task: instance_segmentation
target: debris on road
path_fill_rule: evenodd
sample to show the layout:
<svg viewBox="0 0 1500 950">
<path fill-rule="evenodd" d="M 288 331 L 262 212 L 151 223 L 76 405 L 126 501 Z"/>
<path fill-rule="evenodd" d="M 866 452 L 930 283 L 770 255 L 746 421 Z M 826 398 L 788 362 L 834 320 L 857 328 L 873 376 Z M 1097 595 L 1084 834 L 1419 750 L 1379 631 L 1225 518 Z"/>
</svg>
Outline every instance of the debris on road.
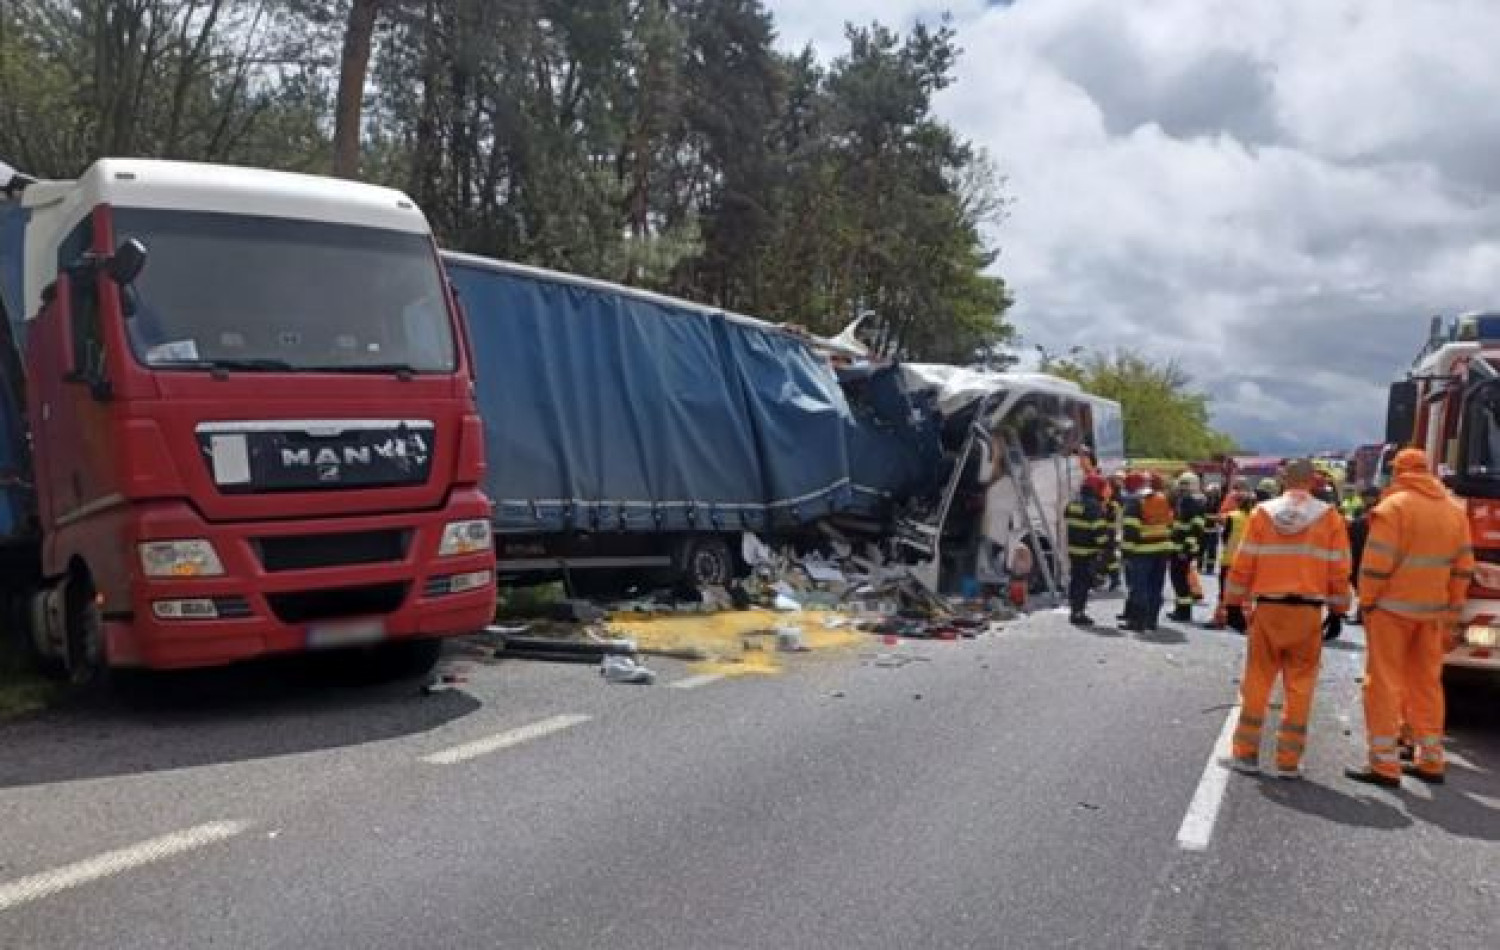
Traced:
<svg viewBox="0 0 1500 950">
<path fill-rule="evenodd" d="M 607 655 L 602 660 L 600 672 L 606 682 L 620 684 L 653 685 L 656 680 L 656 673 L 649 668 L 639 664 L 629 656 Z"/>
</svg>

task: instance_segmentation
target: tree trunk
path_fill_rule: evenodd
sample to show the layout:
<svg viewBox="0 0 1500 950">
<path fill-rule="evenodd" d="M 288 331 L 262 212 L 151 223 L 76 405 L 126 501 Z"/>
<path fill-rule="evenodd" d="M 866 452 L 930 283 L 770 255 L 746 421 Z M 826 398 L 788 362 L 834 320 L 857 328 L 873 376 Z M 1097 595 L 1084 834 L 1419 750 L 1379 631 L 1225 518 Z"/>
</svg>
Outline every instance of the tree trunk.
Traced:
<svg viewBox="0 0 1500 950">
<path fill-rule="evenodd" d="M 341 58 L 335 118 L 333 175 L 354 179 L 359 174 L 363 94 L 371 56 L 374 30 L 382 0 L 353 0 L 347 21 Z"/>
</svg>

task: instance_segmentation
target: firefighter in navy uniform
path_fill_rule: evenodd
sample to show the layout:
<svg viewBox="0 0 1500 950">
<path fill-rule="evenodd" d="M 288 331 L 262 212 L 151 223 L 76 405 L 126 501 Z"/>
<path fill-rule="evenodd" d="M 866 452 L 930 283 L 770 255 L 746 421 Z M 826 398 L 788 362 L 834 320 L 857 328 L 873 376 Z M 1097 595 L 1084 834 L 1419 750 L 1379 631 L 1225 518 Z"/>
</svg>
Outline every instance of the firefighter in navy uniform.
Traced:
<svg viewBox="0 0 1500 950">
<path fill-rule="evenodd" d="M 1199 477 L 1191 472 L 1184 472 L 1178 477 L 1173 507 L 1174 515 L 1172 527 L 1173 556 L 1169 567 L 1171 584 L 1174 592 L 1174 610 L 1168 617 L 1175 622 L 1191 622 L 1193 605 L 1199 598 L 1195 595 L 1192 576 L 1206 529 L 1206 515 L 1204 499 L 1199 489 Z"/>
<path fill-rule="evenodd" d="M 1123 502 L 1121 547 L 1123 552 L 1127 589 L 1126 603 L 1120 629 L 1137 633 L 1156 630 L 1161 608 L 1162 591 L 1173 546 L 1171 538 L 1172 511 L 1169 502 L 1157 486 L 1161 484 L 1159 476 L 1151 475 L 1150 482 L 1142 472 L 1131 472 L 1125 480 L 1127 492 Z"/>
<path fill-rule="evenodd" d="M 1107 519 L 1102 496 L 1106 487 L 1104 479 L 1092 474 L 1084 481 L 1077 498 L 1066 506 L 1065 517 L 1070 568 L 1069 591 L 1070 623 L 1080 626 L 1092 626 L 1094 622 L 1086 613 L 1088 598 L 1101 560 L 1110 544 L 1110 524 Z"/>
<path fill-rule="evenodd" d="M 1120 472 L 1110 481 L 1110 489 L 1104 501 L 1104 515 L 1109 527 L 1110 537 L 1109 544 L 1102 558 L 1102 571 L 1108 583 L 1108 591 L 1112 593 L 1118 591 L 1122 585 L 1121 523 L 1123 512 L 1124 473 Z"/>
</svg>

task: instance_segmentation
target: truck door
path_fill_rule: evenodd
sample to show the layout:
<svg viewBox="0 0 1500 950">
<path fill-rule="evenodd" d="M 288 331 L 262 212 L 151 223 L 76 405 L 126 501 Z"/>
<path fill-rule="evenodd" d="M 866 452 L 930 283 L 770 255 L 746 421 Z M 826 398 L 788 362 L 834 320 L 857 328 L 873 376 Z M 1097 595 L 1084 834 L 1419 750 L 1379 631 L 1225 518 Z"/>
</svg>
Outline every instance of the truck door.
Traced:
<svg viewBox="0 0 1500 950">
<path fill-rule="evenodd" d="M 103 281 L 107 279 L 99 268 L 80 263 L 94 243 L 93 217 L 86 217 L 60 246 L 58 275 L 52 302 L 44 306 L 29 334 L 28 361 L 33 394 L 29 407 L 34 434 L 40 514 L 48 534 L 43 568 L 52 575 L 60 572 L 77 545 L 71 541 L 58 546 L 58 534 L 88 531 L 85 521 L 123 505 L 111 424 L 113 348 L 107 344 Z M 96 551 L 123 547 L 116 538 L 96 547 Z"/>
</svg>

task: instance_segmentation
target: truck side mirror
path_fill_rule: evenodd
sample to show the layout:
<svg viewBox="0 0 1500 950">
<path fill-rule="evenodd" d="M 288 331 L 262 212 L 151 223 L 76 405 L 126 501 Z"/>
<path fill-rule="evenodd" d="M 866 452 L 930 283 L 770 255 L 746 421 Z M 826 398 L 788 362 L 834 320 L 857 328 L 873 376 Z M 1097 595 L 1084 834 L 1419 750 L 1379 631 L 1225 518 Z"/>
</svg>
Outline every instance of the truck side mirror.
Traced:
<svg viewBox="0 0 1500 950">
<path fill-rule="evenodd" d="M 106 272 L 112 281 L 123 288 L 133 283 L 144 269 L 147 259 L 147 248 L 138 238 L 128 238 L 117 247 L 106 266 Z"/>
<path fill-rule="evenodd" d="M 1390 386 L 1387 412 L 1385 442 L 1399 446 L 1409 444 L 1415 433 L 1419 397 L 1417 383 L 1409 380 L 1394 383 Z"/>
</svg>

